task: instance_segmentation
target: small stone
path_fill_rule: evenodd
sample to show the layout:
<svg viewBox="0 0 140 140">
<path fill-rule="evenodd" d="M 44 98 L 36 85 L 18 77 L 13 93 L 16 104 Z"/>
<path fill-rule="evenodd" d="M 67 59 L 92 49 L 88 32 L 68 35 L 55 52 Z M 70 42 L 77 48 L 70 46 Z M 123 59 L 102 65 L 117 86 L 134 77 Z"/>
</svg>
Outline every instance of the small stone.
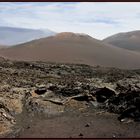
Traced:
<svg viewBox="0 0 140 140">
<path fill-rule="evenodd" d="M 87 124 L 86 123 L 85 127 L 89 127 L 91 125 Z"/>
<path fill-rule="evenodd" d="M 114 134 L 111 136 L 114 138 L 116 138 L 116 135 Z"/>
<path fill-rule="evenodd" d="M 39 94 L 37 95 L 42 95 L 43 94 L 47 91 L 46 88 L 47 87 L 38 87 L 35 91 L 35 93 Z"/>
<path fill-rule="evenodd" d="M 27 129 L 30 129 L 30 126 L 28 126 Z"/>
<path fill-rule="evenodd" d="M 82 132 L 81 134 L 80 132 L 79 136 L 83 136 Z"/>
</svg>

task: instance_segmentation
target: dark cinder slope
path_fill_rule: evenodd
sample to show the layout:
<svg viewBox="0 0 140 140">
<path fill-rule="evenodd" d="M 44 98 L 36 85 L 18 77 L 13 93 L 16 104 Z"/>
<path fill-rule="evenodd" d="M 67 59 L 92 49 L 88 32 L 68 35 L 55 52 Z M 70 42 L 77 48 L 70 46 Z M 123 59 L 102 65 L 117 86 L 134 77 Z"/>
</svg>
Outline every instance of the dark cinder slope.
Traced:
<svg viewBox="0 0 140 140">
<path fill-rule="evenodd" d="M 129 50 L 140 51 L 140 31 L 131 31 L 133 32 L 120 33 L 113 35 L 103 40 L 105 42 L 121 48 L 127 49 Z"/>
<path fill-rule="evenodd" d="M 83 34 L 78 34 L 66 32 L 64 33 L 60 33 L 54 36 L 49 37 L 36 40 L 26 43 L 15 46 L 11 48 L 3 49 L 0 50 L 0 55 L 4 56 L 4 57 L 16 60 L 35 61 L 49 61 L 54 62 L 75 63 L 79 63 L 86 64 L 94 66 L 95 65 L 99 65 L 103 66 L 114 67 L 130 69 L 140 68 L 140 53 L 135 52 L 115 47 L 114 47 L 110 45 L 106 45 L 100 41 L 93 38 L 87 35 Z"/>
<path fill-rule="evenodd" d="M 13 45 L 22 43 L 36 39 L 52 35 L 56 34 L 52 31 L 48 30 L 41 30 L 29 29 L 23 28 L 7 27 L 0 27 L 0 44 L 5 45 Z"/>
</svg>

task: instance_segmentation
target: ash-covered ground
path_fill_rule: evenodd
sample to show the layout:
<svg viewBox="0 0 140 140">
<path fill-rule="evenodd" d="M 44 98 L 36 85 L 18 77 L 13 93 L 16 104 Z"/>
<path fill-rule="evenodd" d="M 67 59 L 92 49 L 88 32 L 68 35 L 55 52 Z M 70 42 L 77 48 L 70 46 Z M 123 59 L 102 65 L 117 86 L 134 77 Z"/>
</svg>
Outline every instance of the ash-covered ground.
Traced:
<svg viewBox="0 0 140 140">
<path fill-rule="evenodd" d="M 140 95 L 140 70 L 121 70 L 116 68 L 92 67 L 87 65 L 63 64 L 39 62 L 23 62 L 1 59 L 0 64 L 0 137 L 5 138 L 38 138 L 96 138 L 101 137 L 105 138 L 131 137 L 140 137 Z"/>
</svg>

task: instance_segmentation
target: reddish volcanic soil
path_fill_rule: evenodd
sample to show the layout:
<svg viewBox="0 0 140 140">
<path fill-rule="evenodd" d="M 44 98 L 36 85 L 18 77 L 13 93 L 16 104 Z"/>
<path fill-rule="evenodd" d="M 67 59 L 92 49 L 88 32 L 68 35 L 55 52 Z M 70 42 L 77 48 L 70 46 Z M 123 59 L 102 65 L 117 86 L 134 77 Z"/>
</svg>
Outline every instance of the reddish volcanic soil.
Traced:
<svg viewBox="0 0 140 140">
<path fill-rule="evenodd" d="M 0 55 L 5 57 L 8 58 L 16 60 L 39 61 L 57 62 L 74 63 L 86 64 L 94 66 L 97 65 L 111 67 L 116 67 L 120 68 L 131 69 L 140 68 L 140 53 L 135 52 L 115 47 L 109 45 L 105 45 L 102 41 L 97 40 L 87 35 L 76 34 L 72 33 L 61 33 L 54 36 L 53 36 L 36 40 L 23 44 L 6 49 L 1 49 L 0 51 Z"/>
<path fill-rule="evenodd" d="M 128 138 L 126 137 L 133 138 L 140 137 L 140 132 L 139 134 L 140 126 L 140 125 L 135 122 L 125 123 L 124 123 L 117 121 L 117 119 L 118 115 L 107 113 L 100 113 L 102 114 L 88 112 L 82 113 L 75 113 L 69 112 L 69 113 L 62 116 L 49 118 L 37 118 L 37 117 L 32 120 L 33 122 L 29 124 L 26 124 L 25 128 L 20 134 L 19 132 L 18 138 Z"/>
</svg>

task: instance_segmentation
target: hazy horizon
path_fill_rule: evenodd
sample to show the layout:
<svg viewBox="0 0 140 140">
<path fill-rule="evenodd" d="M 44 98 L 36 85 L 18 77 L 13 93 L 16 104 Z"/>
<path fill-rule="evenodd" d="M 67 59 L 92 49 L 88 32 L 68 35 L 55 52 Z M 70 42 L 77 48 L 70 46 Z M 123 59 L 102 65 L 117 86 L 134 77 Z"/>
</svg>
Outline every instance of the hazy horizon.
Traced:
<svg viewBox="0 0 140 140">
<path fill-rule="evenodd" d="M 139 30 L 140 16 L 140 7 L 139 3 L 135 2 L 127 3 L 129 2 L 99 2 L 101 3 L 93 2 L 66 2 L 35 2 L 17 2 L 0 2 L 0 15 L 1 21 L 0 26 L 17 27 L 23 28 L 38 29 L 48 29 L 54 31 L 58 33 L 63 32 L 67 32 L 84 33 L 98 39 L 103 39 L 111 35 L 121 32 L 126 32 L 135 30 Z"/>
</svg>

